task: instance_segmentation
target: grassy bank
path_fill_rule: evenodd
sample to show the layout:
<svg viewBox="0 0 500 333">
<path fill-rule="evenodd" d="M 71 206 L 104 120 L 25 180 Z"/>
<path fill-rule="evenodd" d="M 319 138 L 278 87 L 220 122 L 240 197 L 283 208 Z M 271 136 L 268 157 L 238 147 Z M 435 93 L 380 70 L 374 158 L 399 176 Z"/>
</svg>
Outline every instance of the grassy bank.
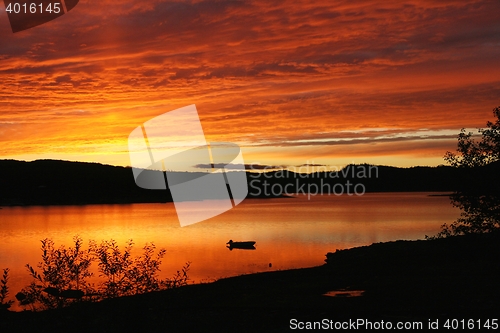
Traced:
<svg viewBox="0 0 500 333">
<path fill-rule="evenodd" d="M 396 241 L 329 253 L 325 265 L 318 267 L 254 274 L 224 279 L 209 284 L 191 285 L 176 289 L 130 297 L 117 298 L 97 303 L 82 303 L 70 308 L 40 312 L 1 313 L 0 331 L 5 332 L 136 332 L 232 332 L 236 331 L 281 332 L 290 330 L 290 321 L 293 317 L 302 322 L 321 320 L 325 318 L 337 321 L 362 318 L 377 321 L 420 321 L 427 325 L 429 319 L 491 319 L 499 317 L 500 301 L 500 235 L 474 235 L 427 241 Z M 323 296 L 331 290 L 345 290 L 335 297 Z M 349 297 L 351 290 L 363 290 L 363 295 L 359 297 Z"/>
</svg>

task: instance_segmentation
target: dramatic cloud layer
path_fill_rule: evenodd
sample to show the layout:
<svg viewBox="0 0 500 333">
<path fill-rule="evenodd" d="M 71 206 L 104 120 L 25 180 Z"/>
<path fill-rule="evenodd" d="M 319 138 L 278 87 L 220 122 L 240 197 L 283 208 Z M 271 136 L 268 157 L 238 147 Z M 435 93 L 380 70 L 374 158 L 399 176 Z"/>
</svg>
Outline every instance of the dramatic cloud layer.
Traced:
<svg viewBox="0 0 500 333">
<path fill-rule="evenodd" d="M 500 103 L 500 26 L 498 1 L 326 1 L 182 1 L 82 0 L 71 12 L 45 25 L 15 34 L 11 33 L 4 7 L 0 11 L 0 158 L 59 158 L 129 165 L 126 139 L 132 129 L 152 117 L 185 105 L 196 103 L 208 141 L 233 141 L 242 146 L 246 162 L 266 165 L 337 164 L 369 162 L 394 165 L 439 164 L 445 151 L 454 149 L 456 135 L 460 128 L 482 127 L 491 116 L 491 110 Z"/>
</svg>

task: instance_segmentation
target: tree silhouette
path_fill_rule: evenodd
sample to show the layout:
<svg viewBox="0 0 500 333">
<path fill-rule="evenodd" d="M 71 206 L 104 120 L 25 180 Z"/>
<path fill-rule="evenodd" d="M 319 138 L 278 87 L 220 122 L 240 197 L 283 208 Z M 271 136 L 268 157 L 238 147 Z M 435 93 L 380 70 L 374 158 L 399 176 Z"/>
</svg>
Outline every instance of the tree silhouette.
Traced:
<svg viewBox="0 0 500 333">
<path fill-rule="evenodd" d="M 462 210 L 461 217 L 450 225 L 444 224 L 438 237 L 475 233 L 489 233 L 500 229 L 500 192 L 499 188 L 500 174 L 500 106 L 494 109 L 493 113 L 496 118 L 495 122 L 487 121 L 487 129 L 477 129 L 481 137 L 477 142 L 473 137 L 474 133 L 462 129 L 458 137 L 458 153 L 446 152 L 444 159 L 452 166 L 465 169 L 463 178 L 459 180 L 456 191 L 451 196 L 452 204 Z"/>
</svg>

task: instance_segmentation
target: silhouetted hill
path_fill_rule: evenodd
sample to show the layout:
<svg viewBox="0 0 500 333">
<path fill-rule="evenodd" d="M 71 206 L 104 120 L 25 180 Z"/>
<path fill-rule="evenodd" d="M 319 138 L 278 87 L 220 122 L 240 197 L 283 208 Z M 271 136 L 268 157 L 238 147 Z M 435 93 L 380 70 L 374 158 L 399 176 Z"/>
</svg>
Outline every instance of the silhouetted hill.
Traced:
<svg viewBox="0 0 500 333">
<path fill-rule="evenodd" d="M 163 202 L 172 201 L 169 191 L 153 191 L 140 188 L 134 182 L 131 168 L 118 167 L 92 163 L 73 162 L 49 160 L 39 160 L 31 162 L 8 160 L 1 160 L 0 165 L 0 205 L 12 205 L 85 204 Z"/>
<path fill-rule="evenodd" d="M 339 194 L 343 191 L 352 193 L 364 191 L 369 192 L 383 192 L 426 191 L 447 192 L 455 190 L 457 181 L 461 174 L 461 170 L 447 166 L 402 168 L 363 164 L 359 165 L 348 165 L 342 170 L 335 172 L 320 172 L 307 175 L 288 171 L 275 171 L 260 175 L 252 174 L 249 178 L 249 191 L 258 192 L 255 187 L 262 187 L 265 181 L 270 192 L 272 188 L 285 188 L 288 184 L 287 193 L 304 191 L 306 192 L 333 193 Z"/>
<path fill-rule="evenodd" d="M 73 162 L 53 160 L 39 160 L 30 162 L 11 160 L 0 160 L 0 205 L 40 205 L 142 203 L 148 202 L 153 203 L 173 201 L 169 190 L 149 190 L 140 188 L 135 184 L 131 168 L 105 165 L 95 163 Z M 295 193 L 327 193 L 384 192 L 419 191 L 451 192 L 457 189 L 459 184 L 469 184 L 478 188 L 487 188 L 500 181 L 500 163 L 493 164 L 476 170 L 459 169 L 446 166 L 401 168 L 384 166 L 362 165 L 349 165 L 337 172 L 325 172 L 302 174 L 289 171 L 275 171 L 263 173 L 247 173 L 249 192 L 248 198 L 261 198 L 278 197 Z M 193 179 L 206 174 L 205 173 L 178 173 L 178 179 Z"/>
</svg>

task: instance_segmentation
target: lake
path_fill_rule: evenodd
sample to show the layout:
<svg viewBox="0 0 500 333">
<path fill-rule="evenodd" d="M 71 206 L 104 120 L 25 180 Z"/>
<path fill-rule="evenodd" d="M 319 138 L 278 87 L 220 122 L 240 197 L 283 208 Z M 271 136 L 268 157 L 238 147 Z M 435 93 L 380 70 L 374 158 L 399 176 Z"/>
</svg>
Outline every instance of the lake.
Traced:
<svg viewBox="0 0 500 333">
<path fill-rule="evenodd" d="M 11 268 L 10 284 L 10 298 L 32 281 L 24 265 L 28 263 L 34 266 L 41 260 L 40 239 L 51 238 L 57 247 L 61 245 L 71 246 L 74 235 L 82 236 L 86 247 L 91 239 L 97 241 L 115 239 L 122 248 L 128 239 L 132 239 L 136 245 L 134 254 L 139 254 L 142 247 L 148 242 L 153 242 L 156 246 L 167 250 L 162 266 L 162 277 L 170 277 L 188 261 L 192 262 L 189 277 L 194 283 L 207 282 L 224 277 L 256 272 L 323 265 L 326 252 L 374 243 L 401 239 L 412 240 L 436 234 L 443 223 L 452 223 L 461 212 L 452 206 L 447 196 L 437 196 L 433 193 L 368 193 L 361 196 L 325 196 L 287 198 L 269 199 L 247 199 L 230 211 L 206 221 L 180 228 L 173 203 L 151 204 L 28 207 L 3 207 L 0 211 L 0 268 Z M 236 241 L 256 240 L 256 250 L 230 250 L 224 246 L 229 239 Z"/>
</svg>

